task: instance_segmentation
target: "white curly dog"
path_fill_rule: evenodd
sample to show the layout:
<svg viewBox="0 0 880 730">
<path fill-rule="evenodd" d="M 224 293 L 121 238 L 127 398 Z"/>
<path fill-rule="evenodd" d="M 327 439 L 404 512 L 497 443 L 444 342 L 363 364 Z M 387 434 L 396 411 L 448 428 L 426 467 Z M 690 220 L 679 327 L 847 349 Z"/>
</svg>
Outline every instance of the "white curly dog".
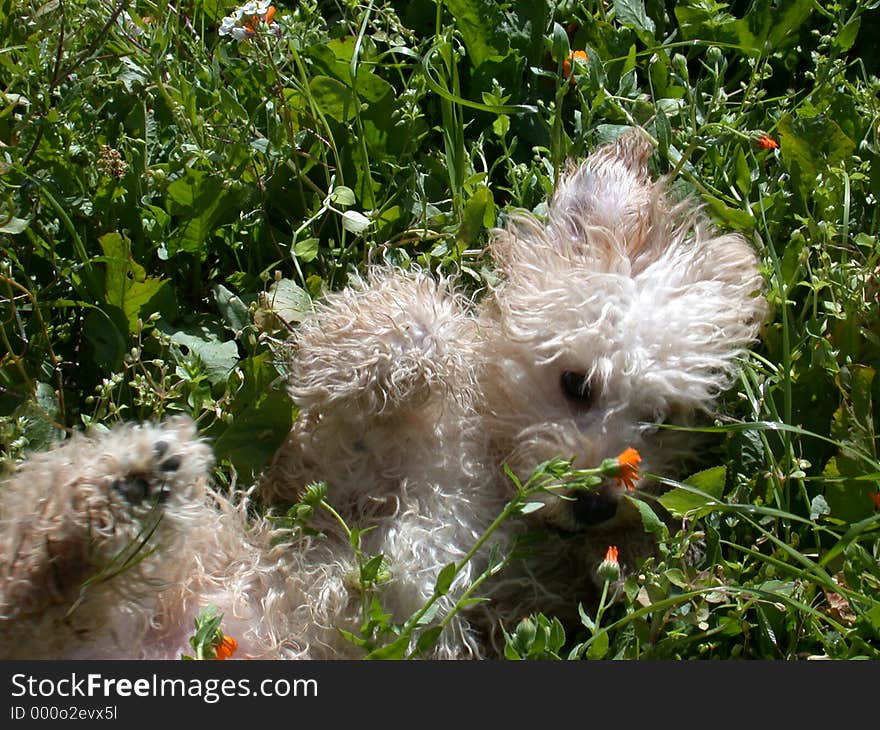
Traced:
<svg viewBox="0 0 880 730">
<path fill-rule="evenodd" d="M 490 245 L 499 280 L 477 305 L 425 273 L 383 268 L 324 300 L 297 330 L 290 347 L 291 394 L 300 411 L 292 432 L 256 488 L 232 497 L 210 488 L 211 452 L 187 419 L 116 427 L 102 434 L 78 435 L 48 453 L 34 454 L 0 487 L 0 656 L 8 658 L 176 658 L 189 651 L 194 619 L 209 604 L 223 612 L 222 633 L 237 638 L 239 658 L 327 658 L 363 656 L 364 651 L 342 633 L 360 633 L 365 609 L 355 551 L 338 517 L 360 530 L 363 555 L 383 555 L 388 575 L 373 588 L 381 608 L 399 623 L 424 606 L 443 567 L 464 557 L 510 500 L 514 489 L 505 464 L 522 480 L 548 458 L 572 459 L 575 468 L 592 467 L 632 446 L 639 451 L 645 471 L 669 475 L 694 448 L 691 433 L 656 427 L 658 423 L 689 424 L 733 381 L 738 357 L 755 338 L 765 307 L 755 253 L 741 236 L 716 232 L 694 201 L 672 202 L 646 171 L 651 147 L 635 130 L 597 151 L 562 177 L 544 221 L 520 212 Z M 592 592 L 595 568 L 609 543 L 619 546 L 624 565 L 652 551 L 636 511 L 612 478 L 596 491 L 544 496 L 544 507 L 505 522 L 463 568 L 438 604 L 441 618 L 489 566 L 491 542 L 506 548 L 518 534 L 539 536 L 475 592 L 490 599 L 454 614 L 426 655 L 439 658 L 498 656 L 499 630 L 534 610 L 566 616 Z M 306 485 L 321 480 L 337 516 L 318 506 L 307 530 L 287 531 L 247 507 L 254 491 L 267 503 L 296 502 Z"/>
</svg>

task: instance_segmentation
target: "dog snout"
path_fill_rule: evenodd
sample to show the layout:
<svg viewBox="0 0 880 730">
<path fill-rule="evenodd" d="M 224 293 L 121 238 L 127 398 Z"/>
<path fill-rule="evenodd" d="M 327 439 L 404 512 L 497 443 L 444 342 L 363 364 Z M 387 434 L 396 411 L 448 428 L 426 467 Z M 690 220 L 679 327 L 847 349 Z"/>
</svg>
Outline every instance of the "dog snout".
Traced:
<svg viewBox="0 0 880 730">
<path fill-rule="evenodd" d="M 615 516 L 618 506 L 618 501 L 613 496 L 599 492 L 580 492 L 575 495 L 572 505 L 572 512 L 577 526 L 594 526 L 606 522 Z"/>
</svg>

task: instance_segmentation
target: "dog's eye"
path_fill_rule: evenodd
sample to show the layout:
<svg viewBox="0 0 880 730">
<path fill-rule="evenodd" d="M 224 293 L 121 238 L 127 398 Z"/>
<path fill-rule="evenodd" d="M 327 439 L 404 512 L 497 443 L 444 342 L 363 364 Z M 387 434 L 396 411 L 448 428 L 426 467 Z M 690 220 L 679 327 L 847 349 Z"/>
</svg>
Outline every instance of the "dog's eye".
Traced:
<svg viewBox="0 0 880 730">
<path fill-rule="evenodd" d="M 561 376 L 560 383 L 563 392 L 568 399 L 583 406 L 588 406 L 591 404 L 593 395 L 589 380 L 586 374 L 570 371 L 564 371 Z"/>
</svg>

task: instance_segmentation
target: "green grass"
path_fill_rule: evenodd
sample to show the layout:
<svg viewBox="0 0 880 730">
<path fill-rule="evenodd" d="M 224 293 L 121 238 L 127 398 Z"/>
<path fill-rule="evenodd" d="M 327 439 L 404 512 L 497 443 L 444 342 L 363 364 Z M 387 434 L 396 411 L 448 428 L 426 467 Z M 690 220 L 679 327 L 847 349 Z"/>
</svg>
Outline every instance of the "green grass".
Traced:
<svg viewBox="0 0 880 730">
<path fill-rule="evenodd" d="M 628 579 L 622 602 L 583 613 L 583 627 L 565 637 L 552 617 L 537 616 L 510 630 L 510 656 L 835 658 L 880 656 L 880 516 L 875 505 L 880 469 L 875 445 L 880 355 L 878 248 L 880 178 L 879 2 L 737 1 L 496 2 L 492 0 L 389 2 L 278 2 L 274 25 L 241 42 L 216 32 L 231 2 L 184 0 L 175 5 L 141 0 L 0 1 L 0 444 L 9 463 L 78 427 L 187 412 L 214 442 L 220 480 L 249 479 L 268 461 L 296 414 L 283 392 L 284 369 L 275 349 L 318 295 L 374 261 L 460 272 L 462 285 L 475 291 L 493 276 L 483 246 L 508 209 L 540 206 L 568 157 L 580 158 L 626 125 L 641 125 L 656 139 L 655 174 L 674 173 L 676 192 L 701 197 L 720 226 L 745 233 L 761 252 L 772 314 L 726 408 L 705 468 L 662 498 L 667 510 L 690 517 L 688 529 L 673 535 L 658 527 L 662 556 Z M 696 567 L 682 560 L 689 544 L 703 536 L 707 555 Z M 586 50 L 569 83 L 561 71 L 571 50 Z M 780 143 L 774 151 L 757 143 L 765 133 Z"/>
</svg>

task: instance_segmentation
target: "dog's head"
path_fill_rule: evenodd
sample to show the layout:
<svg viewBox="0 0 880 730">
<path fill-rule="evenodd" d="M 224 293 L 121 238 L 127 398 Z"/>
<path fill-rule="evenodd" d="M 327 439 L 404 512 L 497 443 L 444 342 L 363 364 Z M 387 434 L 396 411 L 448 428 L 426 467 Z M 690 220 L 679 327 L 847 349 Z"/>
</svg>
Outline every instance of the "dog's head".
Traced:
<svg viewBox="0 0 880 730">
<path fill-rule="evenodd" d="M 693 199 L 675 203 L 667 199 L 665 183 L 650 180 L 646 164 L 652 148 L 641 132 L 633 131 L 594 152 L 582 165 L 570 168 L 559 184 L 544 222 L 526 214 L 514 216 L 506 231 L 497 233 L 491 248 L 502 278 L 490 296 L 483 314 L 495 334 L 484 383 L 497 457 L 525 477 L 540 463 L 552 457 L 574 458 L 575 467 L 592 467 L 632 446 L 642 454 L 644 468 L 656 473 L 669 469 L 691 450 L 691 434 L 656 428 L 658 423 L 689 424 L 696 413 L 708 411 L 718 395 L 733 383 L 737 358 L 755 338 L 765 309 L 756 257 L 750 245 L 738 234 L 719 234 Z M 567 531 L 595 524 L 611 524 L 625 518 L 617 507 L 620 488 L 610 482 L 597 493 L 570 500 L 552 500 L 540 513 L 543 519 Z"/>
</svg>

